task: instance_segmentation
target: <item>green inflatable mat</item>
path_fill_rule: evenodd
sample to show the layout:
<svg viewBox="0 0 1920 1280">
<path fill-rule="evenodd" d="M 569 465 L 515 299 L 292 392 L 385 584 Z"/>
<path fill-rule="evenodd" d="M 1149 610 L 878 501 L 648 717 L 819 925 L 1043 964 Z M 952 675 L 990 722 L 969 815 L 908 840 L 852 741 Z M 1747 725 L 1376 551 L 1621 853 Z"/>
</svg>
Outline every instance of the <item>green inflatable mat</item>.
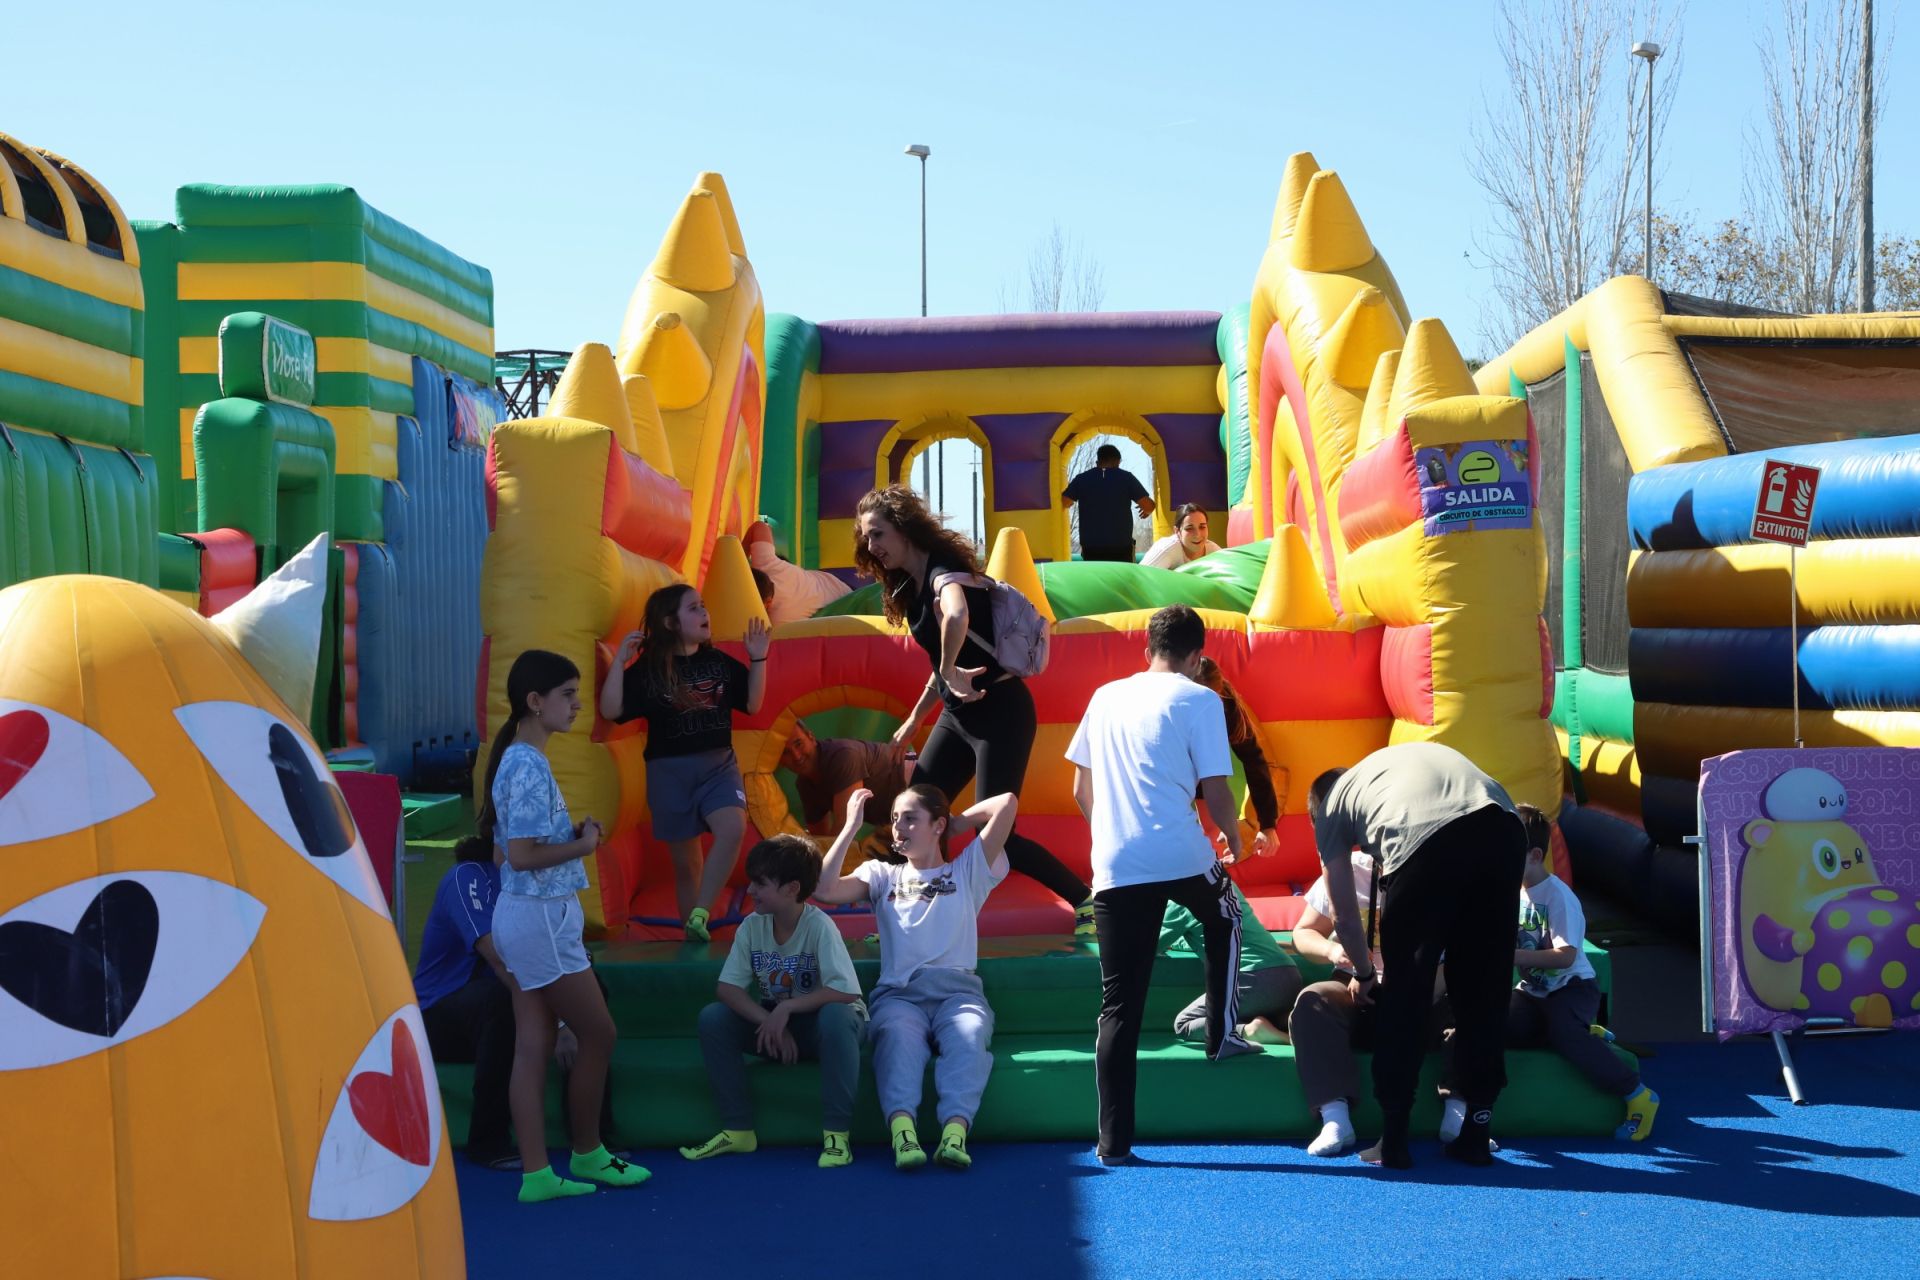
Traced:
<svg viewBox="0 0 1920 1280">
<path fill-rule="evenodd" d="M 1140 1041 L 1137 1104 L 1138 1137 L 1146 1141 L 1305 1138 L 1318 1131 L 1318 1120 L 1307 1108 L 1290 1046 L 1267 1046 L 1262 1053 L 1212 1063 L 1198 1045 L 1176 1041 L 1168 1032 L 1148 1032 Z M 976 1122 L 975 1135 L 986 1141 L 1091 1141 L 1097 1136 L 1092 1025 L 1077 1032 L 1035 1036 L 995 1032 L 995 1066 Z M 701 1142 L 720 1128 L 696 1039 L 619 1040 L 612 1068 L 616 1130 L 623 1145 L 658 1148 Z M 1548 1049 L 1508 1053 L 1509 1084 L 1496 1110 L 1497 1133 L 1516 1137 L 1610 1135 L 1622 1119 L 1621 1101 L 1595 1090 L 1570 1064 Z M 810 1145 L 821 1140 L 818 1065 L 804 1062 L 785 1068 L 755 1058 L 748 1073 L 756 1103 L 756 1130 L 763 1144 Z M 471 1066 L 446 1064 L 438 1069 L 451 1141 L 464 1143 L 470 1109 Z M 855 1142 L 882 1144 L 886 1137 L 869 1062 L 864 1066 L 852 1125 Z M 1443 1059 L 1430 1053 L 1417 1097 L 1415 1132 L 1431 1133 L 1439 1118 L 1436 1089 Z M 549 1073 L 547 1128 L 550 1140 L 566 1133 L 557 1071 Z M 923 1135 L 938 1131 L 931 1067 L 919 1120 Z M 1378 1133 L 1379 1111 L 1368 1095 L 1355 1110 L 1361 1133 Z M 1370 1057 L 1358 1054 L 1362 1081 L 1369 1079 Z"/>
<path fill-rule="evenodd" d="M 1195 608 L 1245 613 L 1250 610 L 1263 576 L 1271 539 L 1224 550 L 1173 571 L 1148 568 L 1135 564 L 1096 562 L 1049 562 L 1038 566 L 1049 604 L 1057 620 L 1182 603 Z M 815 616 L 876 616 L 881 613 L 879 585 L 870 583 L 820 608 Z"/>
<path fill-rule="evenodd" d="M 995 1067 L 976 1131 L 987 1140 L 1090 1140 L 1094 1137 L 1093 1037 L 1099 1006 L 1098 949 L 1058 937 L 981 939 L 979 973 L 995 1016 Z M 620 1034 L 613 1065 L 616 1119 L 623 1142 L 644 1148 L 698 1142 L 718 1128 L 693 1027 L 712 994 L 728 946 L 655 942 L 596 947 L 597 963 Z M 1139 1132 L 1145 1140 L 1304 1137 L 1314 1131 L 1288 1045 L 1217 1064 L 1170 1034 L 1174 1015 L 1202 989 L 1202 965 L 1196 956 L 1176 954 L 1157 959 L 1140 1050 Z M 1509 1052 L 1509 1084 L 1498 1111 L 1500 1133 L 1533 1136 L 1606 1135 L 1620 1122 L 1620 1100 L 1598 1092 L 1551 1050 Z M 751 1068 L 763 1142 L 809 1145 L 819 1140 L 818 1068 L 806 1062 L 785 1070 L 757 1061 Z M 470 1103 L 471 1066 L 450 1064 L 438 1067 L 451 1135 L 463 1142 Z M 885 1137 L 869 1070 L 856 1105 L 855 1139 L 879 1143 Z M 1437 1120 L 1438 1055 L 1430 1055 L 1415 1124 L 1430 1128 Z M 878 978 L 878 947 L 859 941 L 848 944 L 864 991 Z M 549 1080 L 549 1131 L 564 1133 L 557 1072 Z M 1590 943 L 1586 949 L 1603 992 L 1610 988 L 1610 957 Z M 1370 1098 L 1357 1109 L 1363 1131 L 1379 1124 Z M 1321 963 L 1301 962 L 1309 983 L 1329 975 Z M 929 1075 L 923 1124 L 931 1126 L 934 1093 Z"/>
<path fill-rule="evenodd" d="M 1078 1033 L 1094 1026 L 1101 996 L 1097 946 L 1054 936 L 982 938 L 979 943 L 979 974 L 1000 1035 Z M 597 946 L 596 970 L 607 986 L 611 1011 L 624 1039 L 681 1038 L 689 1034 L 702 1007 L 714 1000 L 714 989 L 729 943 L 643 942 Z M 1175 1014 L 1201 992 L 1204 979 L 1200 958 L 1182 951 L 1156 960 L 1145 1025 L 1152 1030 L 1170 1030 Z M 879 976 L 879 946 L 858 940 L 847 943 L 863 991 L 871 990 Z M 1589 943 L 1586 950 L 1603 993 L 1610 991 L 1610 955 Z M 1331 971 L 1321 962 L 1302 960 L 1298 963 L 1306 982 L 1322 981 Z M 1283 945 L 1290 944 L 1290 934 L 1277 934 Z"/>
</svg>

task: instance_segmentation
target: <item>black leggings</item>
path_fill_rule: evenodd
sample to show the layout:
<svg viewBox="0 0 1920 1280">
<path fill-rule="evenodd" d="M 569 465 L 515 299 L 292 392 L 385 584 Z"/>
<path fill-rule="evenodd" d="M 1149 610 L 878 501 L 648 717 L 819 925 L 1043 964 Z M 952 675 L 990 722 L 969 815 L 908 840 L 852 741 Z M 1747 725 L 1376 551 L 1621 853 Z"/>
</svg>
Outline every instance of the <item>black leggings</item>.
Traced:
<svg viewBox="0 0 1920 1280">
<path fill-rule="evenodd" d="M 1203 932 L 1203 965 L 1207 998 L 1206 1043 L 1209 1056 L 1216 1058 L 1238 1020 L 1238 971 L 1242 924 L 1240 907 L 1224 867 L 1216 863 L 1202 875 L 1105 889 L 1093 898 L 1102 976 L 1102 1002 L 1096 1038 L 1096 1081 L 1100 1156 L 1121 1156 L 1130 1152 L 1134 1136 L 1138 1046 L 1162 923 L 1169 900 L 1180 904 L 1198 920 Z"/>
<path fill-rule="evenodd" d="M 937 785 L 951 800 L 972 780 L 978 798 L 1021 791 L 1038 723 L 1032 697 L 1022 680 L 1010 678 L 988 685 L 981 700 L 957 707 L 945 705 L 916 764 L 912 782 Z M 1008 837 L 1005 850 L 1011 868 L 1034 879 L 1076 909 L 1089 898 L 1089 888 L 1041 844 L 1016 833 Z"/>
<path fill-rule="evenodd" d="M 1382 880 L 1384 903 L 1379 918 L 1384 978 L 1379 990 L 1373 1065 L 1374 1090 L 1385 1117 L 1387 1136 L 1404 1138 L 1422 1064 L 1435 976 L 1443 953 L 1448 997 L 1454 1014 L 1453 1077 L 1470 1110 L 1489 1109 L 1506 1083 L 1504 1047 L 1518 902 L 1526 852 L 1524 831 L 1515 815 L 1500 806 L 1490 806 L 1450 822 L 1429 836 L 1394 873 Z"/>
</svg>

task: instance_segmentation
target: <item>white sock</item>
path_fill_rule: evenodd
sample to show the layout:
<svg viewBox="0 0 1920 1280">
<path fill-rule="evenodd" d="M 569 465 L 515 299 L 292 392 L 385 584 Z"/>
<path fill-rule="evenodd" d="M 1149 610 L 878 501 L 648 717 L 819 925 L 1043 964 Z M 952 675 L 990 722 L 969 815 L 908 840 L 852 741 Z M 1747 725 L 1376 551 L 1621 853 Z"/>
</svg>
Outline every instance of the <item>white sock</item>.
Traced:
<svg viewBox="0 0 1920 1280">
<path fill-rule="evenodd" d="M 1458 1137 L 1464 1124 L 1466 1116 L 1466 1105 L 1463 1099 L 1456 1097 L 1449 1097 L 1444 1104 L 1443 1114 L 1439 1125 L 1438 1134 L 1441 1141 L 1448 1142 Z"/>
<path fill-rule="evenodd" d="M 1334 1155 L 1351 1145 L 1355 1140 L 1348 1103 L 1343 1099 L 1325 1104 L 1320 1110 L 1324 1127 L 1308 1146 L 1308 1154 L 1322 1157 Z"/>
</svg>

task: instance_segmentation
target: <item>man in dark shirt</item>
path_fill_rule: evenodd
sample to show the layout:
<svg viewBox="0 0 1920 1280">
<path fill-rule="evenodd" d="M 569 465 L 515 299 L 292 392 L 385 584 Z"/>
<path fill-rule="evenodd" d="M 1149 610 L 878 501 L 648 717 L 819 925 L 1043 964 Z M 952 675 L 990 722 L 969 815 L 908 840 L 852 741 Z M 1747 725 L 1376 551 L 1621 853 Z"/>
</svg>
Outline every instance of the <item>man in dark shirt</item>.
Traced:
<svg viewBox="0 0 1920 1280">
<path fill-rule="evenodd" d="M 1120 450 L 1111 443 L 1101 445 L 1096 452 L 1096 466 L 1075 476 L 1061 494 L 1068 507 L 1079 504 L 1082 558 L 1087 561 L 1133 562 L 1133 507 L 1143 520 L 1151 515 L 1156 506 L 1136 476 L 1119 466 Z"/>
<path fill-rule="evenodd" d="M 866 821 L 875 828 L 868 854 L 887 849 L 891 843 L 890 818 L 893 801 L 904 788 L 910 740 L 878 743 L 852 739 L 818 739 L 804 723 L 797 721 L 779 762 L 795 774 L 804 825 L 811 834 L 826 835 L 836 826 L 847 797 L 855 787 L 865 787 L 874 794 L 865 807 Z"/>
</svg>

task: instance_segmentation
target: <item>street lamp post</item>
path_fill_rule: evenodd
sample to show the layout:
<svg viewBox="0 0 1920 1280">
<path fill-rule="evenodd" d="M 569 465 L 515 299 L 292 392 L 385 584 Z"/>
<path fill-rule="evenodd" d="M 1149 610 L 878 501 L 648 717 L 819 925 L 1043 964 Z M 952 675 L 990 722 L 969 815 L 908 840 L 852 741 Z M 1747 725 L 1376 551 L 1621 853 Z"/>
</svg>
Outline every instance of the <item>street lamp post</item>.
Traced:
<svg viewBox="0 0 1920 1280">
<path fill-rule="evenodd" d="M 1650 283 L 1653 279 L 1652 234 L 1652 183 L 1653 161 L 1654 85 L 1654 64 L 1664 51 L 1658 43 L 1642 41 L 1634 44 L 1631 55 L 1645 59 L 1647 66 L 1647 114 L 1645 148 L 1646 152 L 1645 173 L 1645 207 L 1643 253 L 1643 274 Z"/>
<path fill-rule="evenodd" d="M 920 277 L 921 289 L 920 314 L 924 319 L 928 314 L 927 291 L 926 183 L 926 162 L 930 155 L 930 147 L 925 144 L 910 144 L 904 148 L 904 154 L 919 159 L 921 195 L 920 204 Z M 930 461 L 939 474 L 938 483 L 939 495 L 936 501 L 944 513 L 944 439 L 937 441 Z M 928 485 L 930 498 L 933 486 Z"/>
</svg>

